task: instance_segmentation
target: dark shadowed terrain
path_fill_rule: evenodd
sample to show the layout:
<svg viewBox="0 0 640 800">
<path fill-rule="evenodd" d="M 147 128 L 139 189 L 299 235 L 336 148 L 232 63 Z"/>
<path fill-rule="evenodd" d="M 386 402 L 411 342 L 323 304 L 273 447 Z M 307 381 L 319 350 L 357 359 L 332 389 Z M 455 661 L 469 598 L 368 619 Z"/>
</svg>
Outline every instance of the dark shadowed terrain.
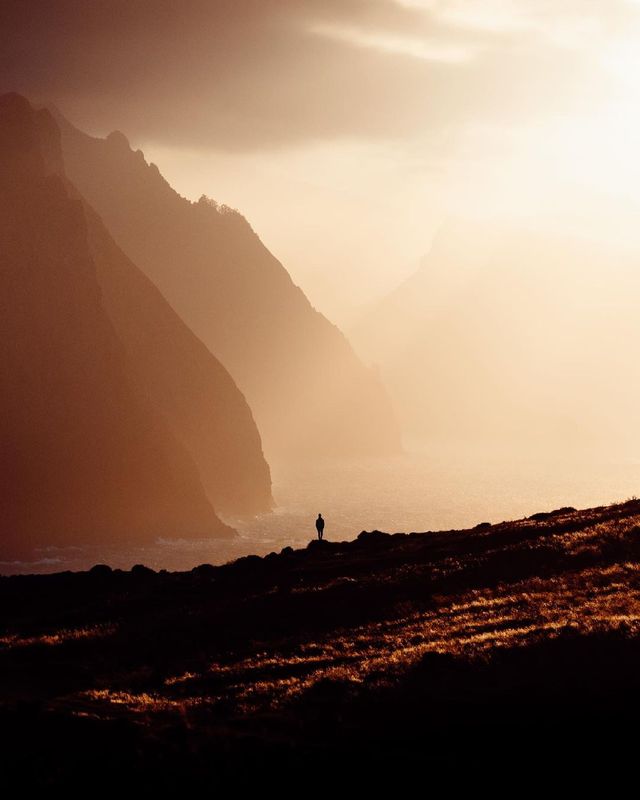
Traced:
<svg viewBox="0 0 640 800">
<path fill-rule="evenodd" d="M 0 578 L 0 708 L 6 780 L 13 777 L 42 786 L 80 782 L 160 788 L 218 787 L 222 778 L 233 778 L 237 787 L 268 779 L 292 781 L 299 770 L 317 766 L 317 780 L 332 780 L 343 770 L 370 779 L 383 773 L 462 768 L 569 768 L 568 754 L 576 749 L 599 765 L 634 755 L 640 679 L 640 500 L 580 511 L 568 508 L 515 521 L 460 531 L 403 534 L 363 533 L 355 542 L 312 542 L 306 549 L 246 557 L 220 567 L 203 565 L 185 573 L 155 572 L 140 566 L 127 573 L 98 565 L 88 572 Z"/>
</svg>

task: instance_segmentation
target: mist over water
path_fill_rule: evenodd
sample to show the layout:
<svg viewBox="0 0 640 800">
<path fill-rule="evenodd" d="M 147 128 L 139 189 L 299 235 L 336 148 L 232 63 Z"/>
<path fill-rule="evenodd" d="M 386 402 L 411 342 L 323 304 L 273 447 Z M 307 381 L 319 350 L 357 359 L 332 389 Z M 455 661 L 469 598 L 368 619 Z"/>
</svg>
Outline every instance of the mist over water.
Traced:
<svg viewBox="0 0 640 800">
<path fill-rule="evenodd" d="M 390 533 L 468 528 L 485 521 L 495 523 L 569 505 L 581 508 L 625 500 L 637 494 L 640 483 L 640 458 L 598 458 L 550 459 L 479 452 L 449 453 L 410 451 L 397 457 L 299 464 L 296 468 L 274 467 L 274 495 L 277 506 L 274 512 L 244 521 L 227 519 L 240 533 L 233 541 L 165 539 L 149 546 L 42 548 L 34 561 L 0 562 L 1 574 L 41 573 L 87 569 L 97 563 L 106 563 L 115 568 L 127 569 L 139 562 L 155 569 L 187 570 L 202 563 L 220 564 L 248 554 L 264 555 L 287 546 L 303 547 L 315 536 L 314 521 L 318 511 L 328 520 L 324 538 L 331 540 L 352 540 L 363 530 L 379 529 Z"/>
<path fill-rule="evenodd" d="M 176 193 L 156 168 L 117 131 L 104 138 L 88 136 L 58 113 L 32 107 L 26 99 L 9 93 L 0 104 L 8 179 L 4 188 L 5 279 L 3 433 L 11 460 L 4 476 L 5 537 L 0 572 L 83 570 L 99 562 L 126 569 L 137 563 L 171 571 L 299 546 L 315 536 L 314 519 L 323 513 L 327 539 L 352 540 L 361 530 L 418 531 L 460 529 L 566 506 L 585 507 L 623 500 L 636 493 L 638 476 L 640 375 L 636 357 L 639 246 L 548 225 L 490 216 L 452 219 L 437 235 L 417 270 L 362 316 L 347 337 L 312 304 L 241 214 L 204 196 L 194 203 Z M 36 241 L 32 261 L 23 258 Z"/>
</svg>

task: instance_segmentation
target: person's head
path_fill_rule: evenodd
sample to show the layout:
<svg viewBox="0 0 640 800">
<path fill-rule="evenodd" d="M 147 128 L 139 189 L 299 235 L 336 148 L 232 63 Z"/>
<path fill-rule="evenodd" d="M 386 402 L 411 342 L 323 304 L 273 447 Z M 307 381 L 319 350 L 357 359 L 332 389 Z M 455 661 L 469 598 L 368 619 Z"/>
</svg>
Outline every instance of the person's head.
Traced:
<svg viewBox="0 0 640 800">
<path fill-rule="evenodd" d="M 321 513 L 318 513 L 318 517 L 321 518 L 322 518 L 322 517 Z"/>
</svg>

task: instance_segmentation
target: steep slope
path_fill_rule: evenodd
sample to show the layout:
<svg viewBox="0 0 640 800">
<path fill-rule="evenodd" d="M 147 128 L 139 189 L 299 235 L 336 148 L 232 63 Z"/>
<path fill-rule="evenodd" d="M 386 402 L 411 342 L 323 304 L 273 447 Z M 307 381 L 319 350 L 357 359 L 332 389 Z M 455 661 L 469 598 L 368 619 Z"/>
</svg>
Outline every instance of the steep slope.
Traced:
<svg viewBox="0 0 640 800">
<path fill-rule="evenodd" d="M 196 464 L 204 487 L 216 511 L 239 516 L 267 511 L 272 507 L 270 472 L 262 452 L 260 437 L 248 405 L 227 371 L 180 319 L 153 284 L 127 257 L 115 243 L 96 213 L 85 203 L 89 242 L 96 269 L 104 306 L 128 357 L 134 379 L 163 416 L 177 439 L 183 443 Z"/>
<path fill-rule="evenodd" d="M 341 332 L 314 309 L 280 263 L 272 256 L 241 215 L 204 198 L 194 204 L 179 196 L 162 177 L 155 165 L 147 164 L 141 151 L 133 152 L 123 134 L 114 132 L 104 140 L 84 135 L 59 116 L 66 169 L 73 182 L 101 216 L 120 247 L 147 274 L 189 326 L 230 371 L 252 408 L 270 460 L 306 455 L 351 455 L 387 453 L 399 449 L 399 438 L 389 401 L 375 374 L 362 365 Z"/>
<path fill-rule="evenodd" d="M 524 452 L 534 449 L 551 454 L 575 454 L 583 451 L 635 454 L 640 438 L 635 409 L 640 398 L 640 372 L 631 353 L 640 331 L 635 299 L 640 289 L 637 255 L 620 247 L 497 222 L 476 224 L 461 221 L 444 228 L 416 273 L 390 295 L 350 333 L 361 354 L 379 365 L 409 437 L 433 445 L 473 445 Z"/>
<path fill-rule="evenodd" d="M 14 94 L 0 97 L 0 239 L 2 255 L 0 278 L 0 440 L 2 447 L 2 469 L 0 475 L 0 553 L 2 558 L 30 555 L 34 546 L 77 544 L 100 541 L 146 541 L 162 536 L 230 535 L 232 531 L 217 518 L 205 494 L 192 460 L 131 380 L 129 363 L 104 308 L 87 239 L 87 229 L 82 203 L 71 195 L 60 172 L 62 168 L 57 128 L 47 111 L 34 112 L 24 99 Z"/>
</svg>

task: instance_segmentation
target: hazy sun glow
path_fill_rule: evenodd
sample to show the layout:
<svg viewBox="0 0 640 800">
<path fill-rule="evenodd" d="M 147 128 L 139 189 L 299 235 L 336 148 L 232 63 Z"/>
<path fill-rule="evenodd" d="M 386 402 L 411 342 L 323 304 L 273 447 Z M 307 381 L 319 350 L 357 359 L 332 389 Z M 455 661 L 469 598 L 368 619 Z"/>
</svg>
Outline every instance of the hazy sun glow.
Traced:
<svg viewBox="0 0 640 800">
<path fill-rule="evenodd" d="M 411 122 L 403 135 L 369 137 L 358 132 L 325 139 L 316 138 L 277 150 L 229 153 L 216 147 L 187 149 L 141 137 L 140 145 L 182 192 L 195 199 L 204 191 L 245 211 L 260 234 L 316 302 L 338 321 L 350 325 L 365 306 L 392 288 L 428 248 L 436 230 L 451 217 L 516 219 L 534 225 L 635 246 L 640 133 L 640 7 L 631 1 L 599 8 L 579 2 L 563 4 L 502 0 L 481 4 L 461 1 L 398 0 L 385 6 L 413 16 L 413 28 L 379 11 L 358 21 L 322 15 L 304 22 L 312 41 L 336 46 L 346 53 L 371 52 L 389 71 L 400 70 L 404 78 L 391 103 L 381 83 L 378 114 L 388 124 L 397 103 L 412 105 Z M 545 108 L 558 83 L 563 93 Z M 444 94 L 433 81 L 443 78 Z"/>
<path fill-rule="evenodd" d="M 2 16 L 3 89 L 26 96 L 36 110 L 54 103 L 79 136 L 62 131 L 66 174 L 100 216 L 114 242 L 153 283 L 189 330 L 220 360 L 246 400 L 266 453 L 261 476 L 291 444 L 324 428 L 308 410 L 340 423 L 340 437 L 357 428 L 367 449 L 378 433 L 424 453 L 446 452 L 461 475 L 462 449 L 508 462 L 505 452 L 553 458 L 591 451 L 599 467 L 609 458 L 635 463 L 640 452 L 640 372 L 636 367 L 640 248 L 640 2 L 626 0 L 308 0 L 228 2 L 168 4 L 163 14 L 151 14 L 147 3 L 92 5 L 88 19 L 66 0 L 33 16 L 17 5 Z M 219 215 L 216 202 L 197 202 L 202 195 L 240 211 L 267 249 L 236 215 Z M 129 293 L 111 284 L 114 317 Z M 160 400 L 185 398 L 188 393 L 163 384 Z M 176 369 L 157 364 L 155 379 L 169 382 Z M 357 398 L 375 398 L 375 414 L 368 418 Z M 189 440 L 200 457 L 203 439 L 188 426 Z M 107 283 L 110 256 L 98 248 Z M 142 348 L 143 336 L 126 329 L 134 345 Z M 366 427 L 372 419 L 387 419 L 375 432 Z M 51 226 L 51 239 L 64 234 L 63 226 Z M 321 374 L 322 392 L 310 388 Z M 335 366 L 343 358 L 355 372 Z M 181 424 L 193 418 L 181 407 Z"/>
</svg>

